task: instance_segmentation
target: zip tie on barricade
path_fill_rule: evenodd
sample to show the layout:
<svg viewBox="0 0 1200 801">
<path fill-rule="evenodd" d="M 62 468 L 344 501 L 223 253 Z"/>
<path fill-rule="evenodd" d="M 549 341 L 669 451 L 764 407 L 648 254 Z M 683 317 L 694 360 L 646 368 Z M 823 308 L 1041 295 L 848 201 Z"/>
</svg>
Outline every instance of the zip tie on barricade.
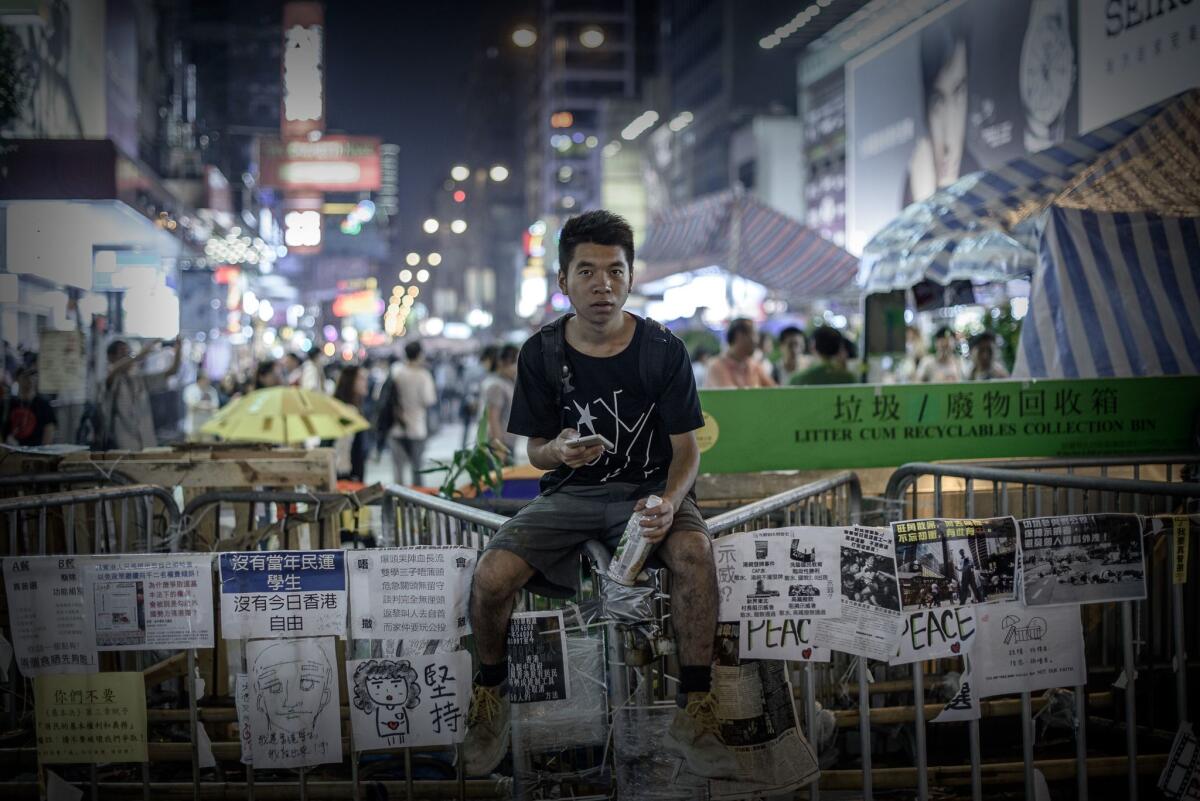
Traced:
<svg viewBox="0 0 1200 801">
<path fill-rule="evenodd" d="M 112 476 L 116 471 L 118 466 L 125 457 L 124 451 L 112 463 L 112 467 L 108 468 L 107 470 L 92 458 L 89 451 L 87 459 L 88 464 L 94 467 L 103 477 L 105 481 L 112 482 Z"/>
</svg>

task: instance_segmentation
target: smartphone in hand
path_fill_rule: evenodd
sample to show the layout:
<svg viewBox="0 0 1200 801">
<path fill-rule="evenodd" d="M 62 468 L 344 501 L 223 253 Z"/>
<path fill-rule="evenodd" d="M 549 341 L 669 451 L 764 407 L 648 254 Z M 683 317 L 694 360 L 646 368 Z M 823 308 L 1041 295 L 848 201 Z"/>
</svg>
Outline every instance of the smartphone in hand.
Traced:
<svg viewBox="0 0 1200 801">
<path fill-rule="evenodd" d="M 614 450 L 615 447 L 607 438 L 600 434 L 592 434 L 585 436 L 577 437 L 573 439 L 567 440 L 565 444 L 569 446 L 576 446 L 589 447 L 598 444 L 602 444 L 606 450 Z"/>
</svg>

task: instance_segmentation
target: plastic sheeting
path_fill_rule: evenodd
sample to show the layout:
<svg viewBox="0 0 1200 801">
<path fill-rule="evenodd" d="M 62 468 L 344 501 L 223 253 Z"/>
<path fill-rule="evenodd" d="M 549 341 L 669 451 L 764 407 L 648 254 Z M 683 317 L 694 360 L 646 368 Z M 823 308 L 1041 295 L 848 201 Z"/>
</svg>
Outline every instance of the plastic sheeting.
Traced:
<svg viewBox="0 0 1200 801">
<path fill-rule="evenodd" d="M 707 781 L 680 773 L 680 760 L 666 753 L 661 746 L 677 710 L 673 704 L 649 707 L 625 706 L 615 711 L 613 726 L 616 772 L 617 797 L 621 799 L 693 801 L 707 798 Z"/>
</svg>

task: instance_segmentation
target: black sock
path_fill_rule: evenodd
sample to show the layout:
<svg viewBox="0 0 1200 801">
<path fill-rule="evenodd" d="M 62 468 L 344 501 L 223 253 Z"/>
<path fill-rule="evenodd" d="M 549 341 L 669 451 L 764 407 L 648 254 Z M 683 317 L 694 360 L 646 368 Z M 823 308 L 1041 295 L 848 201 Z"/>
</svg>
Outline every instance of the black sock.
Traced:
<svg viewBox="0 0 1200 801">
<path fill-rule="evenodd" d="M 705 693 L 711 690 L 711 665 L 695 666 L 682 665 L 680 669 L 680 694 L 697 693 Z"/>
<path fill-rule="evenodd" d="M 487 687 L 495 687 L 504 683 L 508 678 L 508 662 L 506 660 L 498 664 L 492 665 L 481 663 L 477 679 L 477 684 Z"/>
</svg>

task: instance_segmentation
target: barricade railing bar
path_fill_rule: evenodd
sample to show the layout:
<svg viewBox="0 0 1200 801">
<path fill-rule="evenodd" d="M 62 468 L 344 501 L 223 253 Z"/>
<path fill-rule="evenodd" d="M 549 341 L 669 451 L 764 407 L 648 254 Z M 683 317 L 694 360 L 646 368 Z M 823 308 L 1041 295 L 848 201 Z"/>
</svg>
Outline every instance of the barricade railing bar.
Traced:
<svg viewBox="0 0 1200 801">
<path fill-rule="evenodd" d="M 715 516 L 706 521 L 711 535 L 715 538 L 725 534 L 771 527 L 806 525 L 839 525 L 855 523 L 861 519 L 862 493 L 858 477 L 854 472 L 845 471 L 828 478 L 805 484 Z"/>
</svg>

